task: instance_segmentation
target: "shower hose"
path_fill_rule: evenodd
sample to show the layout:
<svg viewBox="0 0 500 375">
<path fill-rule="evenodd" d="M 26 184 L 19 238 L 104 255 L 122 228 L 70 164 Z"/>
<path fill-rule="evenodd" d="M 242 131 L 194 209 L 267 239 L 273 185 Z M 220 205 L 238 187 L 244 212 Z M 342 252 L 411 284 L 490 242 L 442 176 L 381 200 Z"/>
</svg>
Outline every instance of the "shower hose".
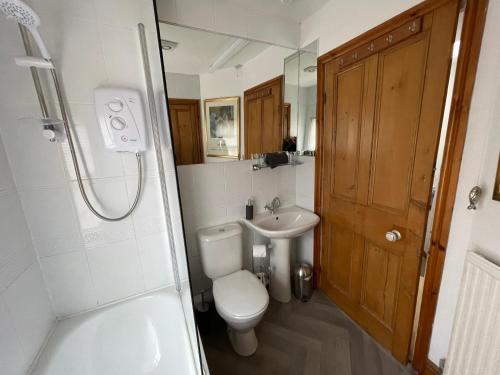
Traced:
<svg viewBox="0 0 500 375">
<path fill-rule="evenodd" d="M 83 183 L 76 152 L 71 130 L 69 124 L 69 118 L 64 101 L 56 70 L 52 67 L 51 73 L 54 83 L 58 100 L 64 128 L 68 140 L 72 161 L 77 179 L 79 190 L 86 205 L 93 214 L 104 221 L 114 222 L 122 220 L 128 217 L 133 212 L 137 205 L 142 191 L 142 170 L 141 153 L 136 152 L 136 156 L 138 172 L 138 179 L 136 196 L 132 205 L 126 213 L 118 217 L 108 217 L 102 214 L 93 206 L 88 197 Z"/>
</svg>

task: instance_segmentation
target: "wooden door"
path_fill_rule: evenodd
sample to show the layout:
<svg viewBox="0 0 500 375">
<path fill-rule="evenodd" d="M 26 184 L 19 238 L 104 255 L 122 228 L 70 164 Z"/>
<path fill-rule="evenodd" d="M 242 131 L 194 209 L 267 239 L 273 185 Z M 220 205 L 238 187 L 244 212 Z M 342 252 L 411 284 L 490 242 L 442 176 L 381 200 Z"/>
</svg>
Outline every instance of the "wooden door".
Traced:
<svg viewBox="0 0 500 375">
<path fill-rule="evenodd" d="M 172 136 L 174 151 L 176 165 L 182 165 L 203 163 L 203 154 L 201 138 L 200 111 L 200 101 L 188 99 L 168 99 L 169 111 L 172 128 Z"/>
<path fill-rule="evenodd" d="M 244 92 L 244 115 L 245 119 L 244 124 L 245 153 L 247 160 L 254 153 L 263 153 L 274 152 L 282 150 L 283 136 L 282 120 L 283 116 L 283 75 L 249 89 Z"/>
<path fill-rule="evenodd" d="M 382 345 L 389 349 L 400 362 L 407 362 L 414 312 L 420 262 L 429 202 L 430 192 L 446 92 L 457 13 L 457 1 L 451 1 L 427 14 L 409 19 L 373 39 L 357 40 L 354 48 L 324 61 L 320 75 L 324 96 L 320 142 L 320 213 L 322 220 L 320 231 L 321 257 L 320 288 Z M 403 238 L 395 242 L 388 242 L 385 233 L 397 230 Z"/>
<path fill-rule="evenodd" d="M 285 139 L 289 139 L 290 137 L 291 123 L 291 103 L 284 103 L 283 106 L 283 119 L 282 138 Z"/>
</svg>

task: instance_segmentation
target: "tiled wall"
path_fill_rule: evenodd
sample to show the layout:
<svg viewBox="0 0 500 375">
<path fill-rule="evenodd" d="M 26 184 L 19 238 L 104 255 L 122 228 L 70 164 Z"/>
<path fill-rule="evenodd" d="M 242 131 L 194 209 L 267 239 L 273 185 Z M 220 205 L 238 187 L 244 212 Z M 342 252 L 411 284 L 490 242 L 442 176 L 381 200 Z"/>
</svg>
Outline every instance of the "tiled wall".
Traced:
<svg viewBox="0 0 500 375">
<path fill-rule="evenodd" d="M 40 117 L 29 71 L 15 66 L 12 57 L 24 54 L 16 23 L 0 20 L 2 52 L 0 67 L 0 79 L 2 83 L 2 96 L 0 100 L 1 123 L 0 128 L 35 249 L 38 255 L 56 314 L 62 316 L 93 308 L 106 303 L 155 288 L 173 283 L 162 209 L 159 182 L 151 138 L 149 138 L 149 151 L 144 155 L 145 165 L 144 191 L 138 207 L 131 217 L 116 223 L 105 222 L 94 217 L 85 206 L 78 190 L 66 140 L 55 145 L 43 139 L 38 128 L 26 117 Z M 41 31 L 60 71 L 71 115 L 72 125 L 78 136 L 79 159 L 82 163 L 85 183 L 92 200 L 100 210 L 111 216 L 122 214 L 131 206 L 136 189 L 137 173 L 134 155 L 113 153 L 104 148 L 95 117 L 93 103 L 93 89 L 102 84 L 124 86 L 140 89 L 145 96 L 145 88 L 136 23 L 142 22 L 146 25 L 151 61 L 157 93 L 163 88 L 152 0 L 99 0 L 82 2 L 57 0 L 51 1 L 33 0 L 32 5 L 42 19 Z"/>
<path fill-rule="evenodd" d="M 280 167 L 273 170 L 267 168 L 259 171 L 251 171 L 253 162 L 249 160 L 221 163 L 213 163 L 183 166 L 178 167 L 178 172 L 185 229 L 191 276 L 195 293 L 210 286 L 208 279 L 204 276 L 201 265 L 196 237 L 196 233 L 198 229 L 239 220 L 245 213 L 245 204 L 250 197 L 254 198 L 256 204 L 254 209 L 256 213 L 264 211 L 264 205 L 276 196 L 280 197 L 283 206 L 295 204 L 295 170 L 291 167 Z M 248 268 L 248 250 L 244 263 Z"/>
<path fill-rule="evenodd" d="M 259 171 L 251 171 L 252 161 L 240 161 L 221 163 L 213 163 L 183 166 L 178 167 L 178 173 L 189 261 L 194 293 L 197 293 L 210 286 L 209 280 L 204 276 L 201 264 L 196 235 L 198 229 L 238 220 L 245 215 L 245 204 L 250 197 L 254 198 L 256 204 L 254 209 L 256 213 L 263 212 L 265 204 L 277 196 L 281 199 L 282 206 L 298 205 L 308 209 L 313 209 L 314 183 L 314 158 L 303 156 L 304 164 L 296 167 L 279 167 L 272 170 L 267 168 Z M 297 256 L 299 260 L 312 261 L 312 231 L 297 243 Z M 251 267 L 251 246 L 253 242 L 261 242 L 263 238 L 253 238 L 252 234 L 245 231 L 244 241 L 245 245 L 244 264 L 246 268 Z"/>
<path fill-rule="evenodd" d="M 55 319 L 40 268 L 32 244 L 30 235 L 5 152 L 2 140 L 0 136 L 0 237 L 2 241 L 0 248 L 0 373 L 8 375 L 15 374 L 25 374 L 51 328 Z"/>
<path fill-rule="evenodd" d="M 314 198 L 315 176 L 315 157 L 304 156 L 299 159 L 304 163 L 296 167 L 296 205 L 305 208 L 314 212 Z M 309 263 L 311 266 L 313 263 L 313 248 L 314 230 L 310 230 L 301 237 L 297 238 L 296 249 L 297 260 Z"/>
</svg>

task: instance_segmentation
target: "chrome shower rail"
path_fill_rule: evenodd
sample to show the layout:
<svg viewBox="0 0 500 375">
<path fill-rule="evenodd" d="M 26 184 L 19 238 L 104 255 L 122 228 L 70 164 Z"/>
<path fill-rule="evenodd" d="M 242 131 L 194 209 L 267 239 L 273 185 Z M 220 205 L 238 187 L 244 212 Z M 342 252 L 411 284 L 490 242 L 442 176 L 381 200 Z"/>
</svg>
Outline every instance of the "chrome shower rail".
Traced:
<svg viewBox="0 0 500 375">
<path fill-rule="evenodd" d="M 40 106 L 41 111 L 42 113 L 42 117 L 46 119 L 49 118 L 48 110 L 41 84 L 39 75 L 37 69 L 32 66 L 30 69 L 32 76 L 35 89 Z M 28 56 L 32 56 L 32 47 L 30 41 L 28 32 L 23 25 L 19 24 L 19 28 L 25 50 Z"/>
<path fill-rule="evenodd" d="M 149 58 L 144 24 L 138 23 L 138 30 L 141 48 L 146 85 L 153 138 L 160 181 L 163 205 L 171 256 L 172 266 L 174 275 L 174 279 L 177 292 L 181 292 L 181 285 L 178 266 L 172 221 L 166 183 L 166 177 L 161 146 L 160 134 L 156 106 L 156 101 L 154 93 Z"/>
</svg>

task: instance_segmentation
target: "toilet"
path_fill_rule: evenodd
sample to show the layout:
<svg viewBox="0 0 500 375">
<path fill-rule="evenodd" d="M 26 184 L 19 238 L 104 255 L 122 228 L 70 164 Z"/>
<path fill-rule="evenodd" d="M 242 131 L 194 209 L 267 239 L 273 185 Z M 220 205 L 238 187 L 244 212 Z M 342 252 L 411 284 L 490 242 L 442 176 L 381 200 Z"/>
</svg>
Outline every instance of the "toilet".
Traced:
<svg viewBox="0 0 500 375">
<path fill-rule="evenodd" d="M 262 318 L 268 306 L 269 297 L 266 289 L 254 274 L 246 270 L 242 270 L 243 257 L 242 236 L 242 227 L 237 223 L 230 223 L 198 230 L 198 239 L 202 265 L 205 275 L 213 280 L 213 295 L 217 312 L 227 322 L 229 338 L 234 350 L 241 356 L 250 356 L 256 351 L 258 344 L 254 329 Z"/>
</svg>

